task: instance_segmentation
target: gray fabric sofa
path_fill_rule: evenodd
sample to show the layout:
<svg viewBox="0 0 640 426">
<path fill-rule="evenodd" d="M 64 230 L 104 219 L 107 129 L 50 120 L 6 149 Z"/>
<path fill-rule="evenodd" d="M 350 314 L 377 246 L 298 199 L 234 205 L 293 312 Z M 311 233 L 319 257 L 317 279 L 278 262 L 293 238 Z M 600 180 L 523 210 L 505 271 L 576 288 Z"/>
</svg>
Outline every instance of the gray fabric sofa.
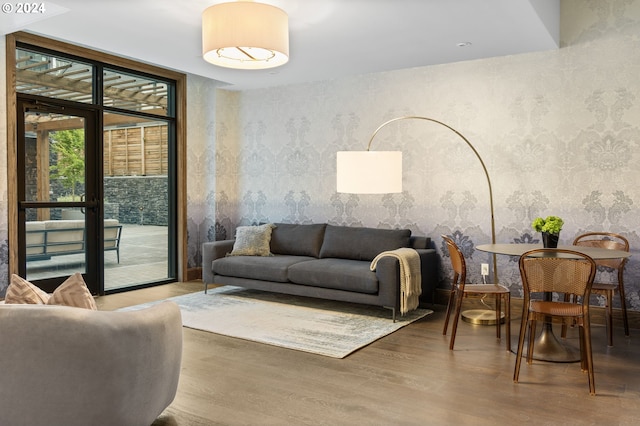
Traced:
<svg viewBox="0 0 640 426">
<path fill-rule="evenodd" d="M 375 272 L 370 271 L 370 263 L 378 253 L 403 247 L 413 247 L 419 252 L 421 262 L 422 288 L 421 302 L 430 302 L 439 277 L 439 259 L 428 237 L 411 236 L 411 231 L 337 226 L 325 224 L 276 224 L 271 236 L 270 249 L 273 256 L 227 256 L 233 249 L 234 240 L 215 241 L 203 244 L 203 279 L 206 293 L 209 284 L 230 285 L 268 291 L 379 306 L 391 309 L 394 321 L 400 305 L 400 268 L 397 258 L 385 257 L 379 261 Z"/>
<path fill-rule="evenodd" d="M 0 375 L 0 425 L 23 426 L 149 426 L 173 400 L 176 394 L 181 367 L 182 345 L 182 321 L 179 307 L 174 302 L 163 302 L 155 306 L 135 311 L 121 312 L 99 311 L 66 306 L 0 304 L 0 357 L 3 371 Z"/>
</svg>

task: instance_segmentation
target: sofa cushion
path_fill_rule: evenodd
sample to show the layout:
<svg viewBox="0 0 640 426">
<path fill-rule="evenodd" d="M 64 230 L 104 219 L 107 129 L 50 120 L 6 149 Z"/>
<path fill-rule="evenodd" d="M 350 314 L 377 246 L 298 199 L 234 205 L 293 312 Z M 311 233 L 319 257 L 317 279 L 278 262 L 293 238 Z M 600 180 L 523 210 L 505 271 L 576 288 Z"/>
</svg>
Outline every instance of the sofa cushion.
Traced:
<svg viewBox="0 0 640 426">
<path fill-rule="evenodd" d="M 292 224 L 276 223 L 271 235 L 271 252 L 274 254 L 280 254 L 319 257 L 320 251 L 323 241 L 326 224 Z"/>
<path fill-rule="evenodd" d="M 320 253 L 320 258 L 338 258 L 358 260 L 366 260 L 371 261 L 381 252 L 409 246 L 410 242 L 411 230 L 407 229 L 380 229 L 361 227 L 351 227 L 327 225 L 325 233 L 324 239 Z"/>
<path fill-rule="evenodd" d="M 236 236 L 232 251 L 228 256 L 271 256 L 270 247 L 270 241 L 274 224 L 264 224 L 257 226 L 241 226 L 236 229 Z"/>
<path fill-rule="evenodd" d="M 291 265 L 288 269 L 288 276 L 290 281 L 297 284 L 318 287 L 328 288 L 361 293 L 374 294 L 378 292 L 378 281 L 375 272 L 370 271 L 370 262 L 331 258 L 324 259 L 316 259 Z"/>
<path fill-rule="evenodd" d="M 281 282 L 288 282 L 288 268 L 292 265 L 314 259 L 313 257 L 280 255 L 270 256 L 272 257 L 238 256 L 226 257 L 217 259 L 212 262 L 212 272 L 216 275 L 220 275 L 259 280 Z"/>
</svg>

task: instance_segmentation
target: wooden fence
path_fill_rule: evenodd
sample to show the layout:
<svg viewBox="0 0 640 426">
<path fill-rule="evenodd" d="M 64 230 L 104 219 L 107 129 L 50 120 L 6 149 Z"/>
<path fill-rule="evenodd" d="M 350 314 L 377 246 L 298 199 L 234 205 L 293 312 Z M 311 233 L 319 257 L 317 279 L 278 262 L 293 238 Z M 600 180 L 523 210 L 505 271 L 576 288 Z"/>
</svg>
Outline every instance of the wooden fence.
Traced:
<svg viewBox="0 0 640 426">
<path fill-rule="evenodd" d="M 104 131 L 104 176 L 139 176 L 166 175 L 168 166 L 168 132 L 167 125 L 152 125 L 148 126 L 110 129 Z"/>
</svg>

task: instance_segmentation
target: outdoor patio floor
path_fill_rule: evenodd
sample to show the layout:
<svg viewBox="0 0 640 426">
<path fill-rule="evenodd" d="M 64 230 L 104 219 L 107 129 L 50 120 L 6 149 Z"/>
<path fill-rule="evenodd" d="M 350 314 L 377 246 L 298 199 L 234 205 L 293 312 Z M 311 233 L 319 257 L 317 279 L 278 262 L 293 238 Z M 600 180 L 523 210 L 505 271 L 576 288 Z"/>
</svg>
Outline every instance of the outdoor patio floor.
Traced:
<svg viewBox="0 0 640 426">
<path fill-rule="evenodd" d="M 116 251 L 106 251 L 104 257 L 104 275 L 106 291 L 153 282 L 168 280 L 168 257 L 167 226 L 162 226 L 123 224 L 120 245 L 120 263 L 117 263 Z M 34 280 L 63 275 L 70 275 L 76 272 L 84 272 L 84 255 L 71 255 L 55 256 L 48 260 L 30 261 L 27 265 L 27 279 Z"/>
</svg>

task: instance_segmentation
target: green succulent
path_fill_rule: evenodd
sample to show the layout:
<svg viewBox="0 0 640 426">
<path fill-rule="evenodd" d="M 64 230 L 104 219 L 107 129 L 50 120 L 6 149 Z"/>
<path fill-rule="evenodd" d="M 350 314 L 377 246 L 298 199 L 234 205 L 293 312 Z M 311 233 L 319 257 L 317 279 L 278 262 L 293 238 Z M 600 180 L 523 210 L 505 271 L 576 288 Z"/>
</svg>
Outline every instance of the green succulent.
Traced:
<svg viewBox="0 0 640 426">
<path fill-rule="evenodd" d="M 563 227 L 564 221 L 560 217 L 556 216 L 547 216 L 545 219 L 538 217 L 533 220 L 532 224 L 532 228 L 537 232 L 545 232 L 551 234 L 558 235 Z"/>
<path fill-rule="evenodd" d="M 545 222 L 543 218 L 539 217 L 538 217 L 534 219 L 532 223 L 532 228 L 537 232 L 542 232 L 542 227 L 544 226 Z"/>
</svg>

